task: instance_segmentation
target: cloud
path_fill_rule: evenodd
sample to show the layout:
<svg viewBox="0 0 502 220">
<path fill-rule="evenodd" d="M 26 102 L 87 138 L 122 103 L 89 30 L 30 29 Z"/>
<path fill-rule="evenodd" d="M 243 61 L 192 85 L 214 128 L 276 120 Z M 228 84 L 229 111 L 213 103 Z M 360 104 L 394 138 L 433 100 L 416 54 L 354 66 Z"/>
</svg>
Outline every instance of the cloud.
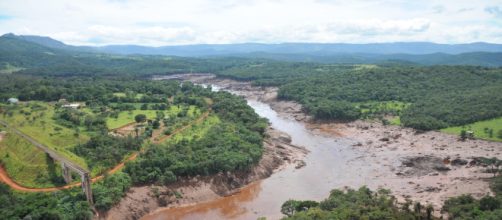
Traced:
<svg viewBox="0 0 502 220">
<path fill-rule="evenodd" d="M 77 0 L 73 1 L 55 0 L 41 2 L 36 0 L 26 0 L 21 3 L 15 0 L 1 0 L 0 10 L 4 15 L 9 15 L 8 19 L 1 19 L 0 34 L 7 33 L 47 35 L 66 43 L 83 45 L 124 44 L 136 44 L 157 46 L 166 45 L 207 43 L 232 43 L 255 42 L 273 43 L 286 42 L 348 42 L 352 43 L 402 41 L 431 41 L 443 43 L 462 43 L 475 41 L 502 42 L 498 34 L 502 32 L 502 24 L 499 20 L 502 8 L 492 5 L 502 5 L 501 0 L 473 2 L 469 0 L 443 0 L 439 6 L 438 1 L 370 0 L 354 0 L 350 1 L 328 0 L 175 0 L 166 1 L 146 0 L 139 1 L 131 0 Z"/>
<path fill-rule="evenodd" d="M 430 25 L 430 21 L 423 19 L 399 20 L 375 20 L 358 20 L 346 22 L 339 22 L 330 24 L 326 27 L 333 33 L 348 34 L 358 33 L 365 36 L 377 35 L 396 34 L 410 35 L 419 32 L 423 32 L 427 30 Z"/>
<path fill-rule="evenodd" d="M 436 14 L 443 13 L 446 9 L 445 7 L 441 5 L 436 5 L 438 6 L 434 6 L 433 9 L 433 13 L 438 13 Z"/>
<path fill-rule="evenodd" d="M 489 6 L 491 7 L 487 7 L 486 6 L 485 11 L 495 16 L 496 17 L 501 17 L 502 19 L 502 9 L 501 9 L 497 6 Z"/>
</svg>

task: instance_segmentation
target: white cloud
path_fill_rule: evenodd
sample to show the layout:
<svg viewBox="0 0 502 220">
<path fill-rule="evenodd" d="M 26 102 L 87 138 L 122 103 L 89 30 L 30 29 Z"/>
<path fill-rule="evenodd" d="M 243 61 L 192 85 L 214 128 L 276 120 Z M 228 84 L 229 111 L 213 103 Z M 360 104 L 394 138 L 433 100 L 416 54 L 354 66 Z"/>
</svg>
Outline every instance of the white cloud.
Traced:
<svg viewBox="0 0 502 220">
<path fill-rule="evenodd" d="M 310 0 L 179 0 L 162 1 L 148 0 L 71 1 L 55 0 L 47 1 L 25 0 L 2 0 L 0 4 L 0 16 L 10 17 L 0 21 L 0 33 L 33 34 L 50 36 L 67 43 L 92 45 L 115 44 L 168 45 L 204 43 L 279 42 L 353 42 L 428 41 L 447 43 L 458 43 L 480 41 L 501 43 L 502 23 L 497 15 L 502 4 L 501 0 L 489 1 L 452 0 L 440 1 L 434 0 L 416 1 L 394 0 L 354 0 L 350 1 Z"/>
</svg>

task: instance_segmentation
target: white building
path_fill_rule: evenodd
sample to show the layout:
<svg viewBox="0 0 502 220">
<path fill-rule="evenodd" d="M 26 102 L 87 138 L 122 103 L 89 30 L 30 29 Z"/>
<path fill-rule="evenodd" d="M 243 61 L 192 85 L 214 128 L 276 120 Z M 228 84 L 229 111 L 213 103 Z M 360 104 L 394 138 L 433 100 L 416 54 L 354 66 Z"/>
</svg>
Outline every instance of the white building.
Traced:
<svg viewBox="0 0 502 220">
<path fill-rule="evenodd" d="M 8 101 L 8 103 L 12 104 L 16 104 L 20 101 L 16 98 L 9 98 Z"/>
<path fill-rule="evenodd" d="M 64 108 L 71 108 L 76 109 L 82 106 L 82 104 L 78 103 L 72 103 L 70 104 L 65 104 L 61 106 Z"/>
</svg>

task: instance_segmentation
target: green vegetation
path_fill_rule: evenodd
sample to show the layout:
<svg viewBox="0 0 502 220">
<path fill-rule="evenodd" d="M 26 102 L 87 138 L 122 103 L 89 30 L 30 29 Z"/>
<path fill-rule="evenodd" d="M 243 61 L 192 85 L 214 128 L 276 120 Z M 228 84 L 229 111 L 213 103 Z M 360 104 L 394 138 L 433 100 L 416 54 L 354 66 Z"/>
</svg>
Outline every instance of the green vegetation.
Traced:
<svg viewBox="0 0 502 220">
<path fill-rule="evenodd" d="M 0 74 L 12 74 L 10 73 L 16 72 L 22 70 L 23 70 L 23 68 L 12 66 L 11 64 L 7 63 L 1 63 L 0 66 Z"/>
<path fill-rule="evenodd" d="M 142 148 L 136 160 L 127 163 L 123 171 L 106 177 L 93 185 L 96 208 L 103 212 L 116 204 L 132 184 L 167 184 L 176 181 L 179 177 L 214 174 L 219 172 L 247 170 L 259 161 L 263 152 L 262 143 L 267 122 L 256 114 L 243 99 L 225 92 L 214 93 L 199 86 L 175 81 L 150 81 L 150 76 L 161 73 L 209 72 L 238 80 L 250 80 L 257 86 L 279 86 L 279 99 L 298 101 L 303 105 L 305 111 L 318 119 L 331 120 L 380 119 L 383 123 L 400 124 L 422 130 L 444 129 L 458 134 L 460 126 L 474 130 L 478 137 L 494 140 L 502 139 L 500 128 L 502 112 L 502 68 L 491 68 L 467 66 L 419 66 L 390 64 L 376 65 L 337 65 L 317 63 L 294 63 L 255 59 L 227 58 L 189 58 L 154 56 L 121 56 L 51 48 L 21 40 L 13 36 L 4 36 L 0 40 L 0 99 L 3 103 L 12 96 L 20 99 L 21 103 L 17 105 L 0 104 L 0 118 L 69 159 L 91 170 L 93 175 L 103 172 Z M 432 219 L 430 206 L 424 207 L 420 204 L 397 206 L 393 197 L 385 190 L 373 192 L 364 187 L 358 190 L 333 190 L 329 198 L 319 203 L 312 201 L 287 201 L 281 209 L 291 219 Z M 17 193 L 0 184 L 0 216 L 10 219 L 30 218 L 39 219 L 90 219 L 92 214 L 79 188 L 51 193 Z M 0 145 L 0 157 L 2 164 L 15 180 L 24 185 L 36 187 L 62 184 L 58 166 L 28 143 L 8 131 Z M 498 176 L 493 185 L 496 196 L 476 200 L 466 196 L 451 199 L 445 205 L 445 211 L 460 219 L 500 217 L 500 181 Z M 109 134 L 110 130 L 135 122 L 132 132 Z M 82 108 L 75 109 L 63 107 L 66 102 L 85 104 Z M 159 139 L 186 126 L 184 130 L 163 141 Z M 192 124 L 204 112 L 209 116 L 203 121 Z M 490 162 L 490 167 L 501 165 Z"/>
<path fill-rule="evenodd" d="M 335 65 L 321 64 L 256 61 L 252 64 L 236 66 L 218 73 L 219 75 L 240 80 L 251 80 L 258 85 L 272 85 L 279 86 L 279 98 L 287 100 L 293 100 L 302 104 L 305 111 L 319 119 L 352 120 L 360 118 L 380 117 L 387 115 L 400 116 L 400 124 L 422 130 L 430 130 L 439 129 L 451 126 L 458 126 L 502 116 L 502 96 L 498 95 L 502 88 L 502 69 L 465 66 L 436 66 L 428 67 L 389 65 L 367 68 L 355 65 Z M 366 106 L 366 103 L 400 103 L 395 106 L 384 104 Z"/>
<path fill-rule="evenodd" d="M 362 114 L 361 118 L 373 118 L 385 115 L 392 115 L 396 116 L 400 115 L 402 111 L 408 107 L 409 107 L 409 104 L 407 103 L 396 101 L 385 101 L 381 102 L 367 102 L 359 103 L 361 104 L 356 103 L 356 107 L 359 108 Z"/>
<path fill-rule="evenodd" d="M 125 172 L 130 175 L 134 183 L 151 183 L 166 184 L 176 180 L 178 176 L 206 175 L 224 171 L 245 170 L 249 168 L 260 159 L 262 152 L 262 141 L 265 128 L 267 124 L 248 106 L 244 100 L 224 92 L 219 92 L 212 95 L 214 115 L 210 116 L 206 122 L 186 130 L 170 139 L 166 143 L 149 146 L 145 152 L 140 154 L 139 158 L 126 164 Z"/>
<path fill-rule="evenodd" d="M 145 117 L 146 118 L 142 121 L 146 121 L 146 119 L 154 119 L 157 115 L 158 110 L 133 110 L 129 111 L 121 111 L 116 118 L 112 117 L 108 117 L 106 121 L 107 127 L 110 129 L 115 129 L 131 123 L 135 123 L 135 117 L 138 115 L 144 115 Z M 167 111 L 163 111 L 164 114 L 168 115 L 172 113 L 178 114 L 176 113 L 180 110 L 175 106 L 171 106 L 171 109 Z"/>
<path fill-rule="evenodd" d="M 446 201 L 443 207 L 443 211 L 447 212 L 452 219 L 460 220 L 475 219 L 481 219 L 494 220 L 499 219 L 502 215 L 502 176 L 498 175 L 498 176 L 491 180 L 491 188 L 495 195 L 496 196 L 491 196 L 487 195 L 478 200 L 469 195 L 464 195 L 457 197 L 451 198 Z"/>
<path fill-rule="evenodd" d="M 55 107 L 46 103 L 40 102 L 30 102 L 26 104 L 4 106 L 0 106 L 1 111 L 0 118 L 1 120 L 5 120 L 11 126 L 15 127 L 27 135 L 33 138 L 39 142 L 56 151 L 67 158 L 84 167 L 87 167 L 86 162 L 72 152 L 73 147 L 81 143 L 85 143 L 90 137 L 83 133 L 77 137 L 74 130 L 61 125 L 54 119 L 55 113 Z"/>
<path fill-rule="evenodd" d="M 0 215 L 4 219 L 22 219 L 26 218 L 33 219 L 92 219 L 93 214 L 89 205 L 82 194 L 80 189 L 64 190 L 51 193 L 20 193 L 12 190 L 6 185 L 0 182 Z"/>
<path fill-rule="evenodd" d="M 93 213 L 80 188 L 76 188 L 48 193 L 22 193 L 11 190 L 7 185 L 0 183 L 0 216 L 4 219 L 74 219 L 89 220 L 93 218 Z M 128 175 L 120 172 L 106 177 L 101 181 L 93 185 L 93 191 L 94 195 L 95 207 L 100 211 L 108 210 L 113 205 L 117 203 L 124 195 L 127 190 L 131 185 L 131 180 Z"/>
<path fill-rule="evenodd" d="M 0 163 L 6 170 L 14 181 L 22 185 L 30 187 L 50 187 L 63 184 L 65 183 L 61 175 L 60 165 L 56 163 L 42 151 L 34 146 L 26 140 L 13 133 L 8 132 L 0 143 Z"/>
<path fill-rule="evenodd" d="M 477 138 L 496 141 L 502 141 L 502 117 L 494 119 L 476 122 L 474 123 L 461 126 L 451 127 L 446 128 L 441 130 L 441 131 L 452 134 L 456 135 L 460 135 L 462 130 L 467 131 L 474 131 L 474 137 Z"/>
<path fill-rule="evenodd" d="M 125 194 L 132 184 L 131 179 L 129 176 L 122 172 L 118 172 L 114 174 L 107 177 L 103 181 L 97 182 L 99 183 L 93 185 L 93 194 L 95 202 L 95 207 L 100 211 L 105 211 L 109 209 L 114 205 L 120 201 L 120 200 Z"/>
<path fill-rule="evenodd" d="M 87 143 L 80 145 L 76 146 L 74 151 L 78 155 L 86 159 L 86 161 L 90 169 L 95 173 L 103 173 L 103 172 L 117 164 L 123 160 L 124 156 L 133 151 L 139 150 L 141 146 L 142 140 L 141 138 L 134 138 L 130 136 L 123 138 L 102 135 L 91 137 L 91 139 Z"/>
<path fill-rule="evenodd" d="M 93 185 L 95 204 L 100 211 L 105 211 L 118 202 L 131 185 L 148 183 L 165 184 L 176 181 L 179 176 L 214 174 L 223 171 L 246 170 L 258 162 L 262 154 L 262 142 L 267 122 L 259 117 L 244 99 L 225 92 L 214 93 L 207 89 L 188 83 L 181 83 L 173 81 L 154 81 L 121 77 L 102 78 L 98 80 L 86 77 L 50 78 L 12 74 L 0 77 L 0 81 L 6 84 L 0 90 L 7 92 L 0 94 L 5 98 L 12 96 L 19 97 L 23 102 L 17 105 L 1 105 L 0 110 L 2 119 L 67 157 L 90 169 L 93 176 L 104 172 L 122 161 L 134 152 L 144 149 L 137 159 L 127 163 L 124 172 L 116 173 Z M 12 171 L 15 177 L 35 187 L 57 185 L 60 177 L 39 183 L 32 179 L 22 179 L 35 172 L 38 168 L 50 170 L 49 165 L 43 164 L 44 154 L 31 158 L 14 158 L 19 154 L 27 155 L 34 147 L 14 149 L 13 139 L 9 135 L 0 147 L 8 149 L 9 159 L 1 159 L 8 171 Z M 57 207 L 80 202 L 83 196 L 71 190 L 67 192 L 67 204 L 56 199 L 48 201 L 51 207 Z M 5 216 L 22 216 L 41 211 L 33 206 L 31 197 L 25 200 L 19 200 L 20 204 L 26 203 L 30 208 L 22 213 L 16 211 Z M 133 131 L 121 130 L 111 135 L 110 130 L 133 122 Z M 63 219 L 66 214 L 56 208 L 49 208 L 50 213 Z M 69 108 L 62 105 L 78 101 L 83 107 Z M 160 139 L 176 132 L 179 132 L 164 141 Z M 209 116 L 195 123 L 205 112 Z M 13 197 L 21 197 L 25 194 L 13 193 Z M 48 194 L 35 194 L 41 198 Z M 138 97 L 128 94 L 143 94 Z M 17 138 L 17 143 L 25 140 Z M 42 136 L 49 131 L 51 135 Z M 22 164 L 30 161 L 34 164 Z M 74 210 L 65 210 L 70 214 Z M 37 168 L 28 169 L 29 165 Z M 83 212 L 89 209 L 84 207 Z"/>
<path fill-rule="evenodd" d="M 327 219 L 339 220 L 352 219 L 372 219 L 376 220 L 383 219 L 409 220 L 422 219 L 435 219 L 432 215 L 433 210 L 431 205 L 424 206 L 420 203 L 416 203 L 410 208 L 411 201 L 401 206 L 396 206 L 396 199 L 386 190 L 381 190 L 374 192 L 365 187 L 362 187 L 357 190 L 348 189 L 347 191 L 336 190 L 332 190 L 329 197 L 319 203 L 312 201 L 301 201 L 289 200 L 282 205 L 281 212 L 288 216 L 283 219 L 320 219 L 318 220 Z"/>
</svg>

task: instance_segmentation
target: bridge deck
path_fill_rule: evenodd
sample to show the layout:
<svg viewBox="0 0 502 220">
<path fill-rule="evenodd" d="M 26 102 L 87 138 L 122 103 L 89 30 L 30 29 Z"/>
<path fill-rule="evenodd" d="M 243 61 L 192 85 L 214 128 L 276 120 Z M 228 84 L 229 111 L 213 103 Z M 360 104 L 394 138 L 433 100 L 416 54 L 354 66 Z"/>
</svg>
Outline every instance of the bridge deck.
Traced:
<svg viewBox="0 0 502 220">
<path fill-rule="evenodd" d="M 60 156 L 57 152 L 38 142 L 29 136 L 27 135 L 15 128 L 10 126 L 6 121 L 0 120 L 0 123 L 22 137 L 30 142 L 38 148 L 43 151 L 47 153 L 52 158 L 63 163 L 74 171 L 80 174 L 80 175 L 87 174 L 90 172 L 80 166 L 62 156 Z"/>
</svg>

